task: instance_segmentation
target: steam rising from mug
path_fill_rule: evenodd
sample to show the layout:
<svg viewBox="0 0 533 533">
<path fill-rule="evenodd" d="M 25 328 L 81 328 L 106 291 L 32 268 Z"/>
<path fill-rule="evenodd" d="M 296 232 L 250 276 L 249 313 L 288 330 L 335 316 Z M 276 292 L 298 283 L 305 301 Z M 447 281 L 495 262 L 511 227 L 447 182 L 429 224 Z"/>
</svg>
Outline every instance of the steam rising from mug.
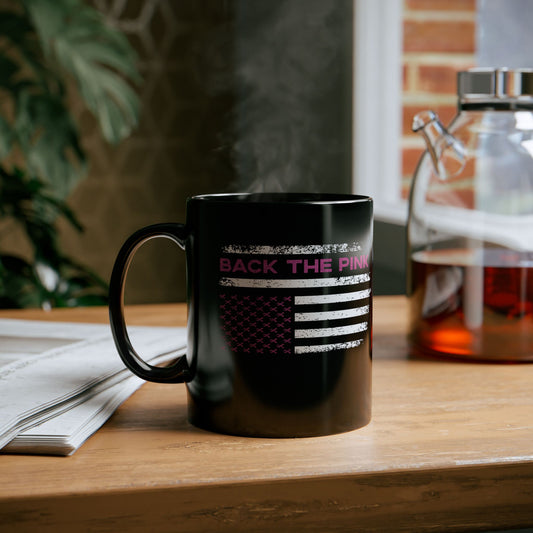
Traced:
<svg viewBox="0 0 533 533">
<path fill-rule="evenodd" d="M 235 28 L 236 100 L 233 119 L 235 137 L 231 143 L 232 160 L 238 177 L 237 189 L 253 192 L 273 192 L 297 190 L 349 190 L 351 170 L 351 48 L 352 8 L 350 0 L 270 0 L 266 2 L 252 2 L 241 0 L 235 3 Z"/>
</svg>

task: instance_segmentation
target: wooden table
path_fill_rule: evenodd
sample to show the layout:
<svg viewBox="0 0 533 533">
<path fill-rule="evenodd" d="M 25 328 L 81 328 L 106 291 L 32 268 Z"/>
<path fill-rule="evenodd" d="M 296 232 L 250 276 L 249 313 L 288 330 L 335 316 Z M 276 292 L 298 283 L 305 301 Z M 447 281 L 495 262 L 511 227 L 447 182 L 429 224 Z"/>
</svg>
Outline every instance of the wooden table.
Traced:
<svg viewBox="0 0 533 533">
<path fill-rule="evenodd" d="M 188 425 L 184 385 L 146 384 L 116 411 L 115 415 L 71 457 L 0 456 L 0 531 L 118 531 L 122 532 L 263 531 L 477 531 L 533 526 L 533 365 L 475 364 L 407 359 L 406 333 L 406 300 L 402 297 L 375 297 L 373 389 L 373 420 L 366 428 L 330 437 L 279 440 L 230 437 L 206 432 Z M 184 325 L 184 305 L 138 306 L 128 309 L 129 324 Z M 78 309 L 74 310 L 1 312 L 0 316 L 41 319 L 106 322 L 106 309 Z"/>
</svg>

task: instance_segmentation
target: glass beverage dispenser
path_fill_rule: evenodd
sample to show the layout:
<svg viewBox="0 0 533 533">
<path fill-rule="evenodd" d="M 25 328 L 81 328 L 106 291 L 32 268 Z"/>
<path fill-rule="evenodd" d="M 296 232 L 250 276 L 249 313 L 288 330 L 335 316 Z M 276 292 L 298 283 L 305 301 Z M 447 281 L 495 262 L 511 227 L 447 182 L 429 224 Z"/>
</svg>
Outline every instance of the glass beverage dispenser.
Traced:
<svg viewBox="0 0 533 533">
<path fill-rule="evenodd" d="M 426 141 L 427 149 L 420 159 L 411 188 L 408 227 L 408 294 L 410 301 L 410 342 L 414 353 L 476 360 L 499 361 L 533 361 L 533 70 L 474 69 L 458 73 L 458 113 L 447 130 L 434 112 L 426 111 L 414 117 L 413 130 L 421 134 Z"/>
</svg>

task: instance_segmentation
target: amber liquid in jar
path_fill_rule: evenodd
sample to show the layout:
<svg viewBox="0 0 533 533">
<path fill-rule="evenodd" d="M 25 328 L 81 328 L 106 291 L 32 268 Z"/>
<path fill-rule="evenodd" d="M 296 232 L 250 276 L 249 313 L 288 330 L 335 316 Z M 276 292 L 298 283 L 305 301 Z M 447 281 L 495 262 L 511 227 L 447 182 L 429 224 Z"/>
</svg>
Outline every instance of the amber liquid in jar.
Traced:
<svg viewBox="0 0 533 533">
<path fill-rule="evenodd" d="M 487 361 L 533 361 L 533 253 L 522 253 L 497 248 L 481 250 L 461 249 L 422 251 L 414 253 L 411 258 L 411 316 L 410 339 L 413 352 L 419 355 L 431 355 Z"/>
</svg>

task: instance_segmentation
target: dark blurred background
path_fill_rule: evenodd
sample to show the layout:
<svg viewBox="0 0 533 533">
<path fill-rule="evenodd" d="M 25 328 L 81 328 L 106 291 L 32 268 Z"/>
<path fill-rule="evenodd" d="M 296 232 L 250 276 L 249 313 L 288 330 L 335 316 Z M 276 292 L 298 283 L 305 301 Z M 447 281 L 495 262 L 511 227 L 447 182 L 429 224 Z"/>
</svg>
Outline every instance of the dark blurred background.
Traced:
<svg viewBox="0 0 533 533">
<path fill-rule="evenodd" d="M 186 197 L 201 193 L 250 190 L 319 191 L 351 192 L 352 52 L 352 0 L 154 0 L 94 0 L 94 4 L 110 22 L 125 33 L 137 52 L 143 81 L 138 88 L 142 104 L 140 126 L 131 137 L 113 148 L 103 142 L 89 113 L 80 112 L 83 142 L 90 160 L 89 176 L 79 184 L 68 200 L 87 230 L 81 236 L 65 225 L 61 235 L 70 252 L 108 279 L 115 255 L 125 238 L 140 226 L 163 221 L 184 221 Z M 147 243 L 137 254 L 128 277 L 126 303 L 138 303 L 177 301 L 185 299 L 184 254 L 169 241 L 161 239 Z"/>
</svg>

